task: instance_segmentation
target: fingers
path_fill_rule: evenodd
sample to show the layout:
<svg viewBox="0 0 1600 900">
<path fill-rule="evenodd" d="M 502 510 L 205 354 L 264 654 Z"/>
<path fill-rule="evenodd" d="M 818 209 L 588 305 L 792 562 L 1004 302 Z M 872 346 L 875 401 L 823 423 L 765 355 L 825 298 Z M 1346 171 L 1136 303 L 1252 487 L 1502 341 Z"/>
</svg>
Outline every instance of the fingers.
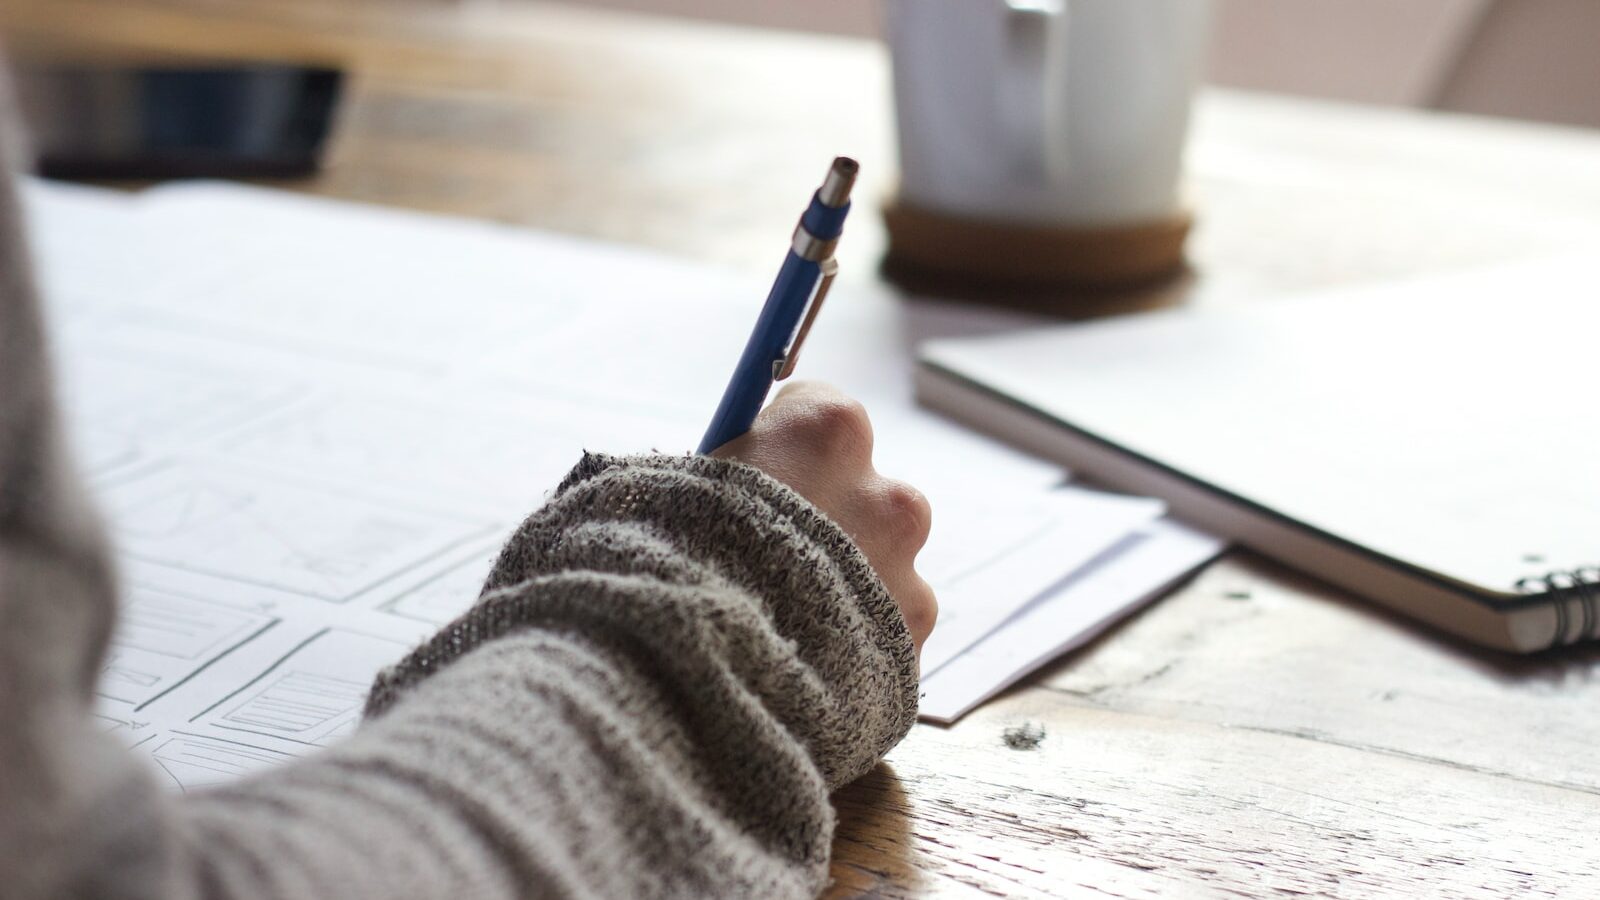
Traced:
<svg viewBox="0 0 1600 900">
<path fill-rule="evenodd" d="M 712 452 L 713 456 L 741 458 L 740 448 L 784 441 L 790 449 L 828 458 L 843 457 L 864 465 L 870 465 L 873 436 L 870 420 L 863 405 L 829 385 L 819 383 L 801 382 L 786 386 L 760 413 L 747 434 L 733 440 Z"/>
<path fill-rule="evenodd" d="M 906 626 L 918 653 L 922 653 L 922 644 L 933 631 L 934 621 L 939 619 L 939 602 L 931 587 L 914 568 L 918 556 L 933 530 L 933 508 L 921 491 L 900 480 L 884 479 L 882 515 L 886 517 L 884 531 L 894 545 L 877 572 L 888 572 L 883 582 L 906 619 Z"/>
<path fill-rule="evenodd" d="M 932 520 L 931 507 L 923 494 L 906 483 L 873 474 L 857 483 L 852 503 L 862 527 L 859 533 L 852 535 L 878 568 L 889 566 L 910 568 L 930 535 Z"/>
<path fill-rule="evenodd" d="M 901 612 L 918 654 L 934 628 L 938 614 L 937 597 L 930 585 L 912 570 L 906 569 L 902 575 L 892 580 L 885 578 L 885 586 Z"/>
<path fill-rule="evenodd" d="M 716 450 L 712 455 L 739 460 L 756 466 L 791 487 L 828 512 L 850 502 L 854 491 L 873 477 L 871 462 L 873 439 L 870 421 L 863 406 L 830 386 L 813 383 L 799 383 L 785 388 L 761 413 L 748 433 Z"/>
<path fill-rule="evenodd" d="M 874 437 L 870 420 L 864 405 L 829 385 L 811 382 L 803 382 L 786 386 L 758 418 L 758 425 L 793 442 L 800 449 L 834 464 L 844 464 L 864 470 L 870 469 Z"/>
<path fill-rule="evenodd" d="M 858 545 L 867 556 L 902 613 L 917 652 L 933 629 L 937 617 L 938 605 L 934 591 L 915 571 L 915 559 L 925 545 L 932 528 L 932 509 L 924 494 L 904 482 L 874 476 L 873 483 L 862 492 L 866 498 L 860 519 L 863 524 L 851 532 Z"/>
<path fill-rule="evenodd" d="M 906 483 L 879 475 L 872 466 L 874 434 L 865 407 L 831 386 L 810 381 L 786 385 L 758 417 L 749 433 L 713 451 L 715 456 L 735 459 L 757 466 L 806 497 L 849 533 L 877 572 L 901 610 L 917 647 L 928 637 L 937 615 L 937 602 L 929 585 L 915 572 L 914 561 L 930 535 L 933 514 L 926 496 Z"/>
<path fill-rule="evenodd" d="M 879 517 L 884 523 L 884 531 L 898 554 L 904 554 L 907 562 L 912 561 L 925 544 L 931 532 L 932 524 L 932 507 L 923 493 L 907 483 L 891 479 L 880 479 L 881 485 L 879 492 Z"/>
</svg>

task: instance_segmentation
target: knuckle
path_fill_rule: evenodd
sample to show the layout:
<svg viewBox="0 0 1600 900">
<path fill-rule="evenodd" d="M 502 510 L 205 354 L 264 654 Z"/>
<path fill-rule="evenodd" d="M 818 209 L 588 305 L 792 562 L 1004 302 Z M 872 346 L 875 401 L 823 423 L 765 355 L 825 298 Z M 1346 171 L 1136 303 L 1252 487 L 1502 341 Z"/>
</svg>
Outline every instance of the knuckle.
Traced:
<svg viewBox="0 0 1600 900">
<path fill-rule="evenodd" d="M 932 528 L 932 510 L 929 502 L 923 493 L 905 482 L 888 480 L 881 491 L 881 503 L 891 531 L 896 537 L 897 543 L 910 545 L 909 549 L 920 549 L 926 542 Z"/>
<path fill-rule="evenodd" d="M 917 639 L 921 640 L 931 633 L 936 624 L 939 608 L 936 595 L 926 582 L 918 577 L 916 586 L 900 604 L 901 609 L 908 628 Z"/>
<path fill-rule="evenodd" d="M 870 458 L 873 438 L 870 421 L 865 409 L 858 401 L 841 397 L 823 400 L 811 405 L 801 416 L 798 423 L 809 438 L 824 452 L 843 454 L 861 458 Z"/>
</svg>

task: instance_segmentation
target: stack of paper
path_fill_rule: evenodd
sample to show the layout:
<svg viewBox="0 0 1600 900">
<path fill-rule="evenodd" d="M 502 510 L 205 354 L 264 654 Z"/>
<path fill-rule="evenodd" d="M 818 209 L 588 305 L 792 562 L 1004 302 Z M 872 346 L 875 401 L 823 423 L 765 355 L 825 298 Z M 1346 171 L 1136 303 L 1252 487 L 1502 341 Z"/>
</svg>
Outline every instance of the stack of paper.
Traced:
<svg viewBox="0 0 1600 900">
<path fill-rule="evenodd" d="M 372 673 L 470 605 L 499 543 L 585 450 L 682 452 L 697 443 L 766 292 L 760 277 L 731 274 L 628 248 L 224 185 L 169 186 L 135 196 L 32 183 L 27 194 L 77 451 L 111 520 L 129 594 L 101 686 L 101 717 L 183 787 L 211 783 L 306 752 L 353 727 Z M 942 619 L 924 653 L 925 716 L 946 721 L 1113 621 L 1217 552 L 1217 543 L 1163 520 L 1161 503 L 1065 486 L 1063 472 L 913 408 L 910 350 L 924 336 L 1019 327 L 1015 318 L 914 306 L 869 293 L 835 293 L 805 349 L 802 376 L 836 382 L 868 404 L 877 434 L 876 465 L 926 491 L 935 509 L 935 531 L 918 564 L 941 598 Z"/>
</svg>

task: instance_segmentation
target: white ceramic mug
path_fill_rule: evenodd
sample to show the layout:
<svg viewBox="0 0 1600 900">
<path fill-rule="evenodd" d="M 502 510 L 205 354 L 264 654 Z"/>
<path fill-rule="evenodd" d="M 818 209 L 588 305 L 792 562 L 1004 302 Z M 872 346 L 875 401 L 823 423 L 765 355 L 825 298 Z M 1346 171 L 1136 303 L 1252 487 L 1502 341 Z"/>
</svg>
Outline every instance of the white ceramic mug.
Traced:
<svg viewBox="0 0 1600 900">
<path fill-rule="evenodd" d="M 1161 220 L 1177 211 L 1179 177 L 1192 97 L 1200 76 L 1207 34 L 1209 0 L 884 0 L 893 67 L 902 171 L 900 202 L 926 211 L 972 218 L 1066 226 L 1117 226 Z"/>
</svg>

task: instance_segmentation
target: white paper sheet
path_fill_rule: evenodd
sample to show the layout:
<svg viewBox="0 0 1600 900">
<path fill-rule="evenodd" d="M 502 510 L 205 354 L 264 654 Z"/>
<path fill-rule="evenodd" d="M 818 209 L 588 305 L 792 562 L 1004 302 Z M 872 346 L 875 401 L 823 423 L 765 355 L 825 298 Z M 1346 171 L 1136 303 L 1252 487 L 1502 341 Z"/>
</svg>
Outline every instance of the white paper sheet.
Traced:
<svg viewBox="0 0 1600 900">
<path fill-rule="evenodd" d="M 144 755 L 176 791 L 211 785 L 311 752 L 354 728 L 371 676 L 469 606 L 502 541 L 586 448 L 622 453 L 693 448 L 766 292 L 761 280 L 595 243 L 226 186 L 164 187 L 140 196 L 31 183 L 26 192 L 58 347 L 68 424 L 121 556 L 126 601 L 99 686 L 98 716 L 105 728 Z M 950 330 L 952 312 L 839 291 L 806 349 L 802 375 L 836 381 L 873 410 L 880 468 L 924 488 L 937 510 L 933 536 L 919 562 L 945 602 L 940 653 L 981 634 L 1103 545 L 1159 513 L 1154 503 L 1057 487 L 1062 471 L 917 411 L 909 401 L 910 348 L 921 336 Z M 971 328 L 1016 328 L 1014 316 L 974 315 Z"/>
<path fill-rule="evenodd" d="M 1059 656 L 1083 645 L 1221 552 L 1224 543 L 1167 519 L 1151 523 L 1126 539 L 1126 543 L 1073 575 L 1057 588 L 1026 607 L 965 652 L 922 679 L 921 718 L 948 724 Z"/>
<path fill-rule="evenodd" d="M 500 544 L 584 450 L 684 452 L 698 441 L 766 290 L 761 278 L 715 271 L 646 252 L 468 222 L 346 205 L 253 189 L 205 184 L 155 189 L 140 197 L 31 182 L 26 191 L 57 340 L 69 429 L 111 525 L 128 591 L 101 683 L 98 713 L 105 728 L 148 758 L 175 790 L 217 783 L 312 751 L 353 728 L 365 689 L 378 669 L 470 606 Z M 930 495 L 937 521 L 918 564 L 942 596 L 944 615 L 928 658 L 952 657 L 1087 559 L 1160 513 L 1158 503 L 1057 488 L 1063 472 L 915 409 L 909 397 L 910 348 L 928 334 L 1020 327 L 1025 318 L 905 305 L 880 294 L 838 291 L 828 304 L 800 364 L 804 377 L 832 380 L 866 402 L 874 418 L 880 470 L 907 479 Z"/>
<path fill-rule="evenodd" d="M 937 594 L 940 608 L 937 626 L 922 649 L 921 666 L 924 677 L 940 669 L 1042 593 L 1164 512 L 1164 504 L 1157 500 L 1113 495 L 1067 486 L 1025 503 L 1017 500 L 947 506 L 943 513 L 956 522 L 931 538 L 925 552 L 931 559 L 919 568 Z"/>
</svg>

